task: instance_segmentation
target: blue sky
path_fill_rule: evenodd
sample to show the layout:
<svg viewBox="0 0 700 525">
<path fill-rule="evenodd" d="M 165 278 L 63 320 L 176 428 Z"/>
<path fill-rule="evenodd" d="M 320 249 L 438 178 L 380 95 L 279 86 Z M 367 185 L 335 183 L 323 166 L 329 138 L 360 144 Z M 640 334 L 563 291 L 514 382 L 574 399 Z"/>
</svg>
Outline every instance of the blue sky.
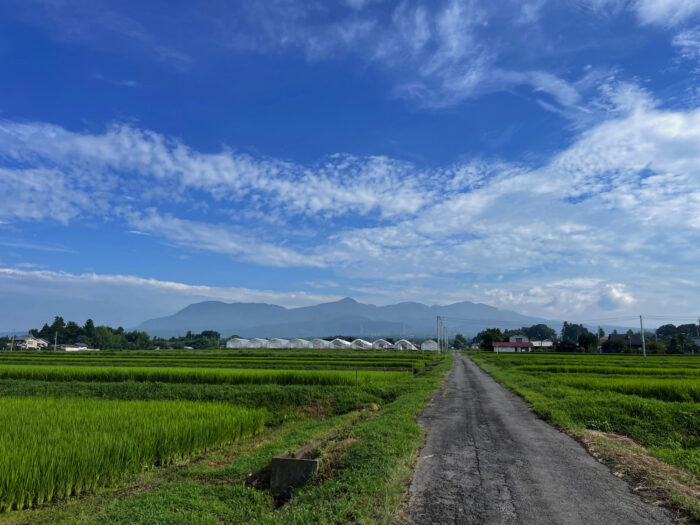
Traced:
<svg viewBox="0 0 700 525">
<path fill-rule="evenodd" d="M 25 0 L 0 4 L 0 215 L 0 331 L 37 325 L 53 315 L 130 326 L 202 299 L 266 301 L 295 307 L 348 296 L 379 305 L 413 299 L 430 304 L 468 300 L 554 319 L 612 318 L 640 313 L 681 317 L 700 312 L 700 2 L 689 0 L 374 1 L 162 2 Z"/>
</svg>

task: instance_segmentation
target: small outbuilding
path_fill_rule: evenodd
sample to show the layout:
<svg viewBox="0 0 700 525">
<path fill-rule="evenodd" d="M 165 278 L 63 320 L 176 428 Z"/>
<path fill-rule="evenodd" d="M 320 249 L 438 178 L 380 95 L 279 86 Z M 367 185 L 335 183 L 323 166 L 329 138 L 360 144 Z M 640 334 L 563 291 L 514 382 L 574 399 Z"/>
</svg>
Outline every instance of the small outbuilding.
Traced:
<svg viewBox="0 0 700 525">
<path fill-rule="evenodd" d="M 290 344 L 289 340 L 285 339 L 278 338 L 268 339 L 267 343 L 266 348 L 276 349 L 285 348 L 290 348 L 289 343 Z"/>
<path fill-rule="evenodd" d="M 311 348 L 313 344 L 309 341 L 304 339 L 298 338 L 296 338 L 289 341 L 289 348 L 302 349 L 307 348 Z"/>
<path fill-rule="evenodd" d="M 312 342 L 312 347 L 315 349 L 325 349 L 330 347 L 331 342 L 324 339 L 319 338 L 315 338 Z"/>
<path fill-rule="evenodd" d="M 267 346 L 267 340 L 265 339 L 257 338 L 253 338 L 248 340 L 248 348 L 266 348 Z"/>
<path fill-rule="evenodd" d="M 379 340 L 375 340 L 372 344 L 373 349 L 389 349 L 393 347 L 391 343 L 384 339 L 377 339 Z"/>
</svg>

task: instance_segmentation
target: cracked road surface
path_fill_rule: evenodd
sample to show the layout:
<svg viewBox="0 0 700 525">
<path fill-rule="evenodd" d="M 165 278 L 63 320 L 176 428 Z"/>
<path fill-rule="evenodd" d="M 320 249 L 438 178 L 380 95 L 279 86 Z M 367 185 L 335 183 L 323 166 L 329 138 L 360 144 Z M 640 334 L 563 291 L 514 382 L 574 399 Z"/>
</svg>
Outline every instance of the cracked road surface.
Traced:
<svg viewBox="0 0 700 525">
<path fill-rule="evenodd" d="M 410 498 L 406 511 L 409 523 L 422 524 L 520 523 L 529 524 L 648 524 L 673 523 L 673 515 L 666 510 L 646 503 L 632 491 L 626 482 L 614 476 L 608 468 L 591 457 L 578 442 L 538 418 L 521 398 L 501 386 L 468 358 L 455 353 L 455 365 L 442 388 L 434 394 L 432 402 L 417 420 L 427 430 L 426 445 L 422 450 L 410 489 Z"/>
</svg>

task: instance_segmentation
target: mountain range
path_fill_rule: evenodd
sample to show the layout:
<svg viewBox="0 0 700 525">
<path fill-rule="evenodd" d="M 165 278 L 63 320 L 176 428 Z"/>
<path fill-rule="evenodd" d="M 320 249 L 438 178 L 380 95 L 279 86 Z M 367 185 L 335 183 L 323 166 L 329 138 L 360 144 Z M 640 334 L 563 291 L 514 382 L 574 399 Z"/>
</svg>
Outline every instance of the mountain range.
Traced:
<svg viewBox="0 0 700 525">
<path fill-rule="evenodd" d="M 208 301 L 192 304 L 169 316 L 148 320 L 135 327 L 153 336 L 168 337 L 185 335 L 187 331 L 198 332 L 205 330 L 216 330 L 225 338 L 235 334 L 244 337 L 324 337 L 336 335 L 348 335 L 362 337 L 396 336 L 413 337 L 435 337 L 437 316 L 443 317 L 451 335 L 460 332 L 466 335 L 473 335 L 488 327 L 515 328 L 545 322 L 557 330 L 561 322 L 532 317 L 482 304 L 465 301 L 443 306 L 437 305 L 430 306 L 415 302 L 405 302 L 384 306 L 361 303 L 349 297 L 341 300 L 306 307 L 290 308 L 262 303 L 227 303 L 216 301 Z"/>
</svg>

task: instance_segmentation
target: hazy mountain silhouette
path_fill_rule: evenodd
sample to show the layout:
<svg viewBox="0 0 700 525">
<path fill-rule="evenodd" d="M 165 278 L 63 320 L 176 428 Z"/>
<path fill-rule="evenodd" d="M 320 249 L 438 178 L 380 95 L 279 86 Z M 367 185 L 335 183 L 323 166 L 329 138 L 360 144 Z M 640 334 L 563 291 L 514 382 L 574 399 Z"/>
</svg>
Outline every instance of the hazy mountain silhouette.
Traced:
<svg viewBox="0 0 700 525">
<path fill-rule="evenodd" d="M 261 303 L 228 303 L 209 301 L 192 304 L 170 316 L 153 319 L 144 322 L 137 327 L 153 336 L 169 337 L 183 335 L 188 331 L 216 330 L 224 337 L 236 334 L 246 337 L 322 337 L 338 334 L 364 336 L 400 336 L 433 337 L 436 332 L 436 316 L 449 317 L 446 323 L 452 335 L 459 332 L 470 336 L 487 327 L 514 328 L 548 321 L 540 318 L 531 317 L 481 304 L 466 301 L 444 306 L 429 306 L 415 302 L 406 302 L 385 306 L 378 306 L 360 303 L 349 297 L 339 301 L 298 308 L 286 308 L 276 305 Z M 551 326 L 556 329 L 562 323 L 549 321 Z"/>
</svg>

